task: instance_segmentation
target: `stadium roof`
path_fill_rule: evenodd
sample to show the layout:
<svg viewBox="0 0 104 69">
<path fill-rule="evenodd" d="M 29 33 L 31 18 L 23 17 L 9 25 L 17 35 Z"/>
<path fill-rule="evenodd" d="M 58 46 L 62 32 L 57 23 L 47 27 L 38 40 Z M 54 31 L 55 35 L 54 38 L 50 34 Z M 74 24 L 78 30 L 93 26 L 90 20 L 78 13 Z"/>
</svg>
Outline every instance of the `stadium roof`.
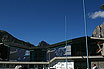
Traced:
<svg viewBox="0 0 104 69">
<path fill-rule="evenodd" d="M 66 41 L 61 42 L 50 45 L 46 46 L 29 46 L 16 43 L 8 42 L 4 42 L 4 45 L 10 47 L 15 47 L 29 50 L 39 49 L 46 48 L 52 48 L 61 47 L 66 45 Z M 81 38 L 70 39 L 72 40 L 67 40 L 67 44 L 70 45 L 79 43 L 83 42 L 84 44 L 85 40 L 85 37 L 79 37 Z M 99 40 L 104 42 L 104 39 L 102 38 L 90 37 L 92 38 L 88 37 L 88 42 L 93 42 L 99 41 Z M 89 40 L 90 40 L 91 41 L 89 41 Z"/>
</svg>

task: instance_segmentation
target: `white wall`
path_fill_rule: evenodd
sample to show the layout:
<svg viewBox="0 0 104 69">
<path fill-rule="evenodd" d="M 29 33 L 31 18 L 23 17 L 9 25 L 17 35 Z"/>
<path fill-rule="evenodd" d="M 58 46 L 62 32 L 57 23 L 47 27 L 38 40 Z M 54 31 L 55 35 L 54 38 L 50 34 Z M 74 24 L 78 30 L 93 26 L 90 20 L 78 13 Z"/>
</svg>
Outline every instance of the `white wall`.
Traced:
<svg viewBox="0 0 104 69">
<path fill-rule="evenodd" d="M 68 63 L 64 62 L 58 62 L 53 66 L 50 68 L 62 69 L 66 69 L 66 65 L 67 63 L 67 68 L 70 69 L 74 69 L 74 62 L 66 62 Z"/>
</svg>

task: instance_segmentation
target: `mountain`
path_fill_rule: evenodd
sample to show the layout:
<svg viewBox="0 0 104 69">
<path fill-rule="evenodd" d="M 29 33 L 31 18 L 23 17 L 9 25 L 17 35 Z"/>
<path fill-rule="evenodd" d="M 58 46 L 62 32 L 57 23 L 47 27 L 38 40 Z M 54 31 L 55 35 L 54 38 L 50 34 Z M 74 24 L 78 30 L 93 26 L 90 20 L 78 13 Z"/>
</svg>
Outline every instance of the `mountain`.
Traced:
<svg viewBox="0 0 104 69">
<path fill-rule="evenodd" d="M 100 26 L 98 25 L 94 31 L 92 35 L 92 37 L 104 38 L 104 21 Z"/>
<path fill-rule="evenodd" d="M 3 30 L 0 30 L 0 42 L 6 42 L 19 44 L 25 46 L 32 47 L 36 47 L 34 45 L 28 42 L 23 41 L 16 38 L 7 32 Z"/>
<path fill-rule="evenodd" d="M 40 46 L 49 46 L 49 44 L 44 41 L 42 41 L 37 45 Z"/>
</svg>

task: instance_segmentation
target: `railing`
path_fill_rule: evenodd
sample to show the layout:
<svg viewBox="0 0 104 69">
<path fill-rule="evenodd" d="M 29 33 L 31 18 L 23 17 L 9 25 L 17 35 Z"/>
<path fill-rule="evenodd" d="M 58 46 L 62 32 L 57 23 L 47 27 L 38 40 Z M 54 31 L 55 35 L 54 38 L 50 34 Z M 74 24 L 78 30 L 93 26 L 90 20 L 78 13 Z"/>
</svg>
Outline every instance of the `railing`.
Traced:
<svg viewBox="0 0 104 69">
<path fill-rule="evenodd" d="M 66 57 L 55 57 L 48 62 L 18 62 L 4 61 L 0 61 L 0 69 L 14 69 L 16 67 L 14 66 L 20 65 L 26 67 L 28 69 L 41 69 L 39 68 L 44 69 L 48 69 L 49 68 L 49 64 L 50 64 L 56 60 L 66 60 L 66 58 Z M 86 58 L 85 59 L 88 57 L 84 56 L 69 56 L 71 57 L 67 57 L 68 61 L 69 60 L 73 60 L 78 59 L 76 60 L 82 59 Z M 100 56 L 89 56 L 89 59 L 96 59 L 94 58 L 99 59 L 104 58 L 104 57 Z"/>
</svg>

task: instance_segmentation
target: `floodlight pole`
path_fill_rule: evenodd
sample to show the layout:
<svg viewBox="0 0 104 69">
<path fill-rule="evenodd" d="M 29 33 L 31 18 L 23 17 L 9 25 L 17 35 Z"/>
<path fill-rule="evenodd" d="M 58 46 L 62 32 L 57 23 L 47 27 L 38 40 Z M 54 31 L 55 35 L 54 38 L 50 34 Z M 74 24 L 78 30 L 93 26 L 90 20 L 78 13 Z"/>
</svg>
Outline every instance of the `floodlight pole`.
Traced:
<svg viewBox="0 0 104 69">
<path fill-rule="evenodd" d="M 68 69 L 68 64 L 67 53 L 67 26 L 66 19 L 66 15 L 65 17 L 65 37 L 66 43 L 65 41 L 66 47 L 65 45 L 66 49 L 66 69 Z"/>
<path fill-rule="evenodd" d="M 89 62 L 88 55 L 88 51 L 87 38 L 87 30 L 86 17 L 86 13 L 85 4 L 85 0 L 83 0 L 83 6 L 84 18 L 85 27 L 85 31 L 86 43 L 86 48 L 87 60 L 87 69 L 89 69 Z"/>
<path fill-rule="evenodd" d="M 50 48 L 48 49 L 49 53 L 49 69 L 50 69 Z"/>
</svg>

